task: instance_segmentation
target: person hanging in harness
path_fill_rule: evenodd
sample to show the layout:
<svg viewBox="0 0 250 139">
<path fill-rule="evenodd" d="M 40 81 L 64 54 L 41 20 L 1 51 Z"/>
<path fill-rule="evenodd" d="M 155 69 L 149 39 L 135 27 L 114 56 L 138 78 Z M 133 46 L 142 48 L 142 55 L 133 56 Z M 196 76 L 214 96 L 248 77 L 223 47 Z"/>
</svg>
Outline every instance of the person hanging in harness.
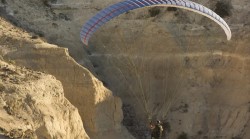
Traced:
<svg viewBox="0 0 250 139">
<path fill-rule="evenodd" d="M 156 125 L 151 122 L 150 124 L 151 132 L 151 139 L 161 139 L 162 137 L 163 128 L 160 121 L 158 119 L 156 122 Z"/>
</svg>

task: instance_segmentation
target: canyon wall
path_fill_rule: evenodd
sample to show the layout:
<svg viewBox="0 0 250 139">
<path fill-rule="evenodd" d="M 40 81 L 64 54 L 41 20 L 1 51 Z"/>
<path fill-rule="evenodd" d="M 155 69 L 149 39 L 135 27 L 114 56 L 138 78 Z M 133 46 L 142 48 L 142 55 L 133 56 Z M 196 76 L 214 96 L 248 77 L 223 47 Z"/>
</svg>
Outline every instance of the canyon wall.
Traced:
<svg viewBox="0 0 250 139">
<path fill-rule="evenodd" d="M 22 30 L 18 29 L 11 25 L 3 19 L 1 19 L 1 28 L 5 30 L 1 35 L 1 56 L 5 59 L 11 61 L 20 66 L 24 66 L 33 70 L 44 72 L 55 76 L 62 83 L 65 96 L 74 106 L 76 106 L 83 121 L 83 123 L 79 122 L 78 125 L 82 127 L 84 126 L 87 133 L 91 138 L 133 138 L 121 124 L 123 116 L 121 108 L 122 104 L 120 99 L 112 95 L 111 91 L 105 88 L 99 80 L 92 75 L 89 71 L 78 64 L 68 55 L 67 49 L 58 47 L 47 43 L 40 39 L 28 34 Z M 74 138 L 80 138 L 79 136 Z"/>
<path fill-rule="evenodd" d="M 112 117 L 107 125 L 112 125 L 112 129 L 124 129 L 119 124 L 123 117 L 120 111 L 121 103 L 119 99 L 111 95 L 109 90 L 103 87 L 102 84 L 109 88 L 115 95 L 120 97 L 125 106 L 126 112 L 123 123 L 132 134 L 138 138 L 146 138 L 148 133 L 146 125 L 148 116 L 158 119 L 162 119 L 168 128 L 167 137 L 174 138 L 181 136 L 186 136 L 192 138 L 206 138 L 210 139 L 219 138 L 227 139 L 232 138 L 249 139 L 249 104 L 250 100 L 249 87 L 249 39 L 249 9 L 250 5 L 247 1 L 225 0 L 200 0 L 194 1 L 209 7 L 226 20 L 233 33 L 232 40 L 228 42 L 222 29 L 210 20 L 194 13 L 172 8 L 147 8 L 128 12 L 111 21 L 94 34 L 90 41 L 90 47 L 84 47 L 80 41 L 79 34 L 82 24 L 99 11 L 108 5 L 118 1 L 112 0 L 75 0 L 74 2 L 66 0 L 51 0 L 43 1 L 25 0 L 17 1 L 11 0 L 1 4 L 1 9 L 5 12 L 4 17 L 20 27 L 32 32 L 34 37 L 38 36 L 42 37 L 49 42 L 69 49 L 69 53 L 76 61 L 68 57 L 65 49 L 59 48 L 46 44 L 53 49 L 39 47 L 44 44 L 36 44 L 32 50 L 28 47 L 9 52 L 5 57 L 15 60 L 20 64 L 38 70 L 43 70 L 55 76 L 61 81 L 66 91 L 66 97 L 78 108 L 86 127 L 86 131 L 90 133 L 94 132 L 105 131 L 106 123 L 102 123 L 102 117 L 100 109 L 112 109 L 105 118 Z M 85 104 L 92 106 L 88 111 L 83 108 Z M 73 90 L 82 95 L 76 96 L 71 95 Z M 85 102 L 80 101 L 86 96 L 91 98 Z M 89 71 L 79 66 L 84 65 Z M 95 75 L 100 81 L 91 75 Z M 111 121 L 118 121 L 111 124 Z M 92 123 L 93 118 L 96 122 Z M 94 94 L 101 94 L 100 96 Z"/>
</svg>

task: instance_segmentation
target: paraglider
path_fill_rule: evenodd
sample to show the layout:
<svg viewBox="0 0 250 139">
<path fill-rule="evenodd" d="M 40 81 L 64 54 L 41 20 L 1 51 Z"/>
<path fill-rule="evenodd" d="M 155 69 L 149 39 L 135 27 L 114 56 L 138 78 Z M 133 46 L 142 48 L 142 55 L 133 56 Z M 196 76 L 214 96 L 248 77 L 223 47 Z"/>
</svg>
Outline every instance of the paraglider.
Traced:
<svg viewBox="0 0 250 139">
<path fill-rule="evenodd" d="M 138 57 L 133 55 L 134 53 L 134 49 L 130 49 L 130 44 L 123 40 L 122 33 L 119 37 L 119 33 L 116 28 L 117 35 L 121 42 L 117 47 L 118 50 L 120 55 L 116 55 L 112 57 L 109 55 L 105 56 L 105 50 L 109 47 L 103 47 L 101 55 L 102 59 L 98 62 L 102 62 L 108 65 L 110 71 L 103 71 L 103 73 L 112 71 L 112 74 L 117 77 L 115 79 L 103 76 L 112 84 L 122 84 L 121 90 L 113 92 L 123 93 L 122 89 L 124 88 L 128 89 L 123 92 L 129 94 L 131 98 L 128 103 L 141 112 L 137 113 L 144 115 L 139 117 L 151 121 L 152 119 L 159 118 L 164 121 L 166 118 L 171 106 L 175 103 L 178 97 L 179 97 L 183 90 L 179 89 L 186 83 L 182 78 L 187 74 L 183 67 L 187 65 L 183 62 L 181 58 L 173 61 L 172 59 L 167 57 L 162 59 L 163 61 L 159 61 L 160 57 L 147 58 L 149 57 L 144 56 L 144 51 L 139 51 L 140 55 Z M 204 6 L 188 0 L 124 0 L 108 7 L 100 11 L 83 25 L 80 34 L 80 40 L 87 46 L 91 37 L 102 25 L 122 14 L 132 10 L 146 7 L 163 6 L 180 8 L 194 12 L 209 18 L 218 24 L 224 31 L 229 41 L 231 38 L 231 31 L 228 25 L 221 17 L 211 10 L 205 7 Z M 162 132 L 160 122 L 156 124 L 152 125 L 152 137 L 161 137 Z M 151 63 L 163 63 L 159 66 L 155 66 L 158 64 L 154 64 L 154 67 L 151 67 Z M 157 73 L 162 73 L 159 75 L 154 73 L 154 70 L 157 70 Z M 117 46 L 112 43 L 112 49 Z M 92 55 L 92 59 L 99 55 Z M 141 42 L 145 42 L 143 38 Z M 160 127 L 156 128 L 155 129 L 156 125 Z M 155 92 L 156 89 L 159 92 Z M 144 47 L 141 43 L 140 45 Z"/>
<path fill-rule="evenodd" d="M 117 3 L 106 8 L 102 10 L 85 23 L 82 28 L 80 34 L 80 38 L 82 42 L 86 45 L 88 45 L 88 42 L 91 37 L 95 31 L 96 31 L 103 25 L 110 20 L 122 14 L 131 10 L 132 10 L 145 7 L 160 6 L 164 6 L 180 8 L 195 12 L 202 15 L 207 17 L 216 22 L 224 31 L 227 37 L 227 41 L 231 39 L 231 31 L 229 27 L 225 21 L 218 15 L 214 12 L 206 7 L 194 2 L 187 0 L 124 0 L 124 1 Z"/>
</svg>

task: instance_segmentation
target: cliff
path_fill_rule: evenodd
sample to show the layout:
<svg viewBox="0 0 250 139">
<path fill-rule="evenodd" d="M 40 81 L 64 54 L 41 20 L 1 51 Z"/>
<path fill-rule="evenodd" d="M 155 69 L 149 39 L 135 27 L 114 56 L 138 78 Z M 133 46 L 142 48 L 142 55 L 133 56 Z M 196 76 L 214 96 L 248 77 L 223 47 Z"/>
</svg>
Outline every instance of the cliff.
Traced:
<svg viewBox="0 0 250 139">
<path fill-rule="evenodd" d="M 83 128 L 81 118 L 79 114 L 77 109 L 65 98 L 63 92 L 62 84 L 52 76 L 40 72 L 36 72 L 28 69 L 4 62 L 1 59 L 0 64 L 0 77 L 1 75 L 0 84 L 0 114 L 0 121 L 1 135 L 12 138 L 81 138 L 88 139 L 88 136 Z"/>
<path fill-rule="evenodd" d="M 56 47 L 43 42 L 35 43 L 23 47 L 5 50 L 4 58 L 15 60 L 18 65 L 24 65 L 33 69 L 48 72 L 61 81 L 65 90 L 65 96 L 78 108 L 87 132 L 93 136 L 102 132 L 107 134 L 111 131 L 121 131 L 128 136 L 127 132 L 120 123 L 123 118 L 123 123 L 130 132 L 137 138 L 145 138 L 149 135 L 146 126 L 148 115 L 156 119 L 162 119 L 168 131 L 166 136 L 173 138 L 184 136 L 194 139 L 206 138 L 211 139 L 219 138 L 226 139 L 235 138 L 249 139 L 249 132 L 249 104 L 250 100 L 249 87 L 249 27 L 250 21 L 248 17 L 250 4 L 246 1 L 228 0 L 199 0 L 195 1 L 212 9 L 226 20 L 232 30 L 233 35 L 231 41 L 227 41 L 223 30 L 209 19 L 191 12 L 173 8 L 146 8 L 128 12 L 111 21 L 94 34 L 90 41 L 90 47 L 83 46 L 79 38 L 79 34 L 82 24 L 103 8 L 118 1 L 112 0 L 75 0 L 74 2 L 65 0 L 47 0 L 43 1 L 33 0 L 23 0 L 19 1 L 9 0 L 2 4 L 2 15 L 16 25 L 31 32 L 35 38 L 39 36 L 50 43 L 69 48 L 69 53 L 74 59 L 69 57 L 66 49 Z M 103 85 L 112 90 L 113 94 L 121 98 L 114 97 Z M 19 46 L 23 46 L 22 41 L 18 41 Z M 106 131 L 107 125 L 113 125 Z M 121 106 L 125 114 L 122 115 Z M 102 110 L 109 111 L 105 114 Z M 124 105 L 121 105 L 121 99 Z"/>
<path fill-rule="evenodd" d="M 1 17 L 1 27 L 4 31 L 1 35 L 1 55 L 4 59 L 13 61 L 17 65 L 24 66 L 33 70 L 40 71 L 53 75 L 62 82 L 62 84 L 65 96 L 74 106 L 76 106 L 83 121 L 83 125 L 80 120 L 77 125 L 82 126 L 82 131 L 84 126 L 88 134 L 93 138 L 109 138 L 115 136 L 112 138 L 132 138 L 127 132 L 121 124 L 121 121 L 123 117 L 121 107 L 121 102 L 119 98 L 112 96 L 111 92 L 103 86 L 101 82 L 96 79 L 89 71 L 78 64 L 68 55 L 67 49 L 58 47 L 44 42 L 42 39 L 34 37 L 26 32 L 11 25 L 3 19 Z M 65 139 L 70 137 L 64 136 Z M 79 136 L 74 138 L 80 138 Z"/>
</svg>

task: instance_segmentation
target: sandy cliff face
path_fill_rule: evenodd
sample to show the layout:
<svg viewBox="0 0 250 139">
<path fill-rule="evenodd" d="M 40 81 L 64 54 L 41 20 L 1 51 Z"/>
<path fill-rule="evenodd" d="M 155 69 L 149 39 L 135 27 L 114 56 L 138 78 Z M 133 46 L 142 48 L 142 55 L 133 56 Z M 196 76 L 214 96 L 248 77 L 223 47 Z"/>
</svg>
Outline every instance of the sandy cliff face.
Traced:
<svg viewBox="0 0 250 139">
<path fill-rule="evenodd" d="M 68 0 L 46 1 L 17 1 L 11 0 L 1 5 L 9 18 L 12 17 L 16 24 L 39 34 L 50 42 L 69 48 L 70 53 L 78 63 L 83 64 L 117 95 L 127 104 L 132 106 L 136 112 L 126 111 L 124 123 L 131 132 L 139 138 L 146 138 L 145 125 L 146 115 L 140 102 L 146 100 L 139 96 L 139 101 L 132 95 L 141 91 L 138 82 L 140 76 L 148 97 L 148 107 L 151 111 L 167 100 L 164 93 L 169 92 L 179 94 L 175 103 L 166 114 L 164 108 L 154 112 L 153 116 L 164 119 L 171 125 L 171 131 L 167 133 L 170 138 L 175 138 L 182 134 L 196 139 L 205 138 L 211 139 L 218 138 L 238 138 L 249 139 L 249 104 L 250 100 L 249 87 L 249 46 L 249 5 L 248 1 L 228 0 L 215 1 L 201 0 L 196 1 L 210 8 L 219 14 L 228 22 L 233 34 L 232 41 L 227 41 L 224 32 L 214 23 L 206 18 L 193 13 L 178 9 L 158 8 L 152 10 L 160 11 L 157 15 L 151 13 L 149 8 L 129 12 L 111 21 L 97 32 L 90 41 L 91 47 L 86 49 L 88 53 L 83 50 L 79 37 L 79 30 L 85 21 L 104 7 L 118 1 L 112 0 L 87 0 L 83 1 L 77 0 L 73 2 Z M 40 49 L 36 44 L 36 49 L 32 49 L 29 53 L 26 48 L 18 49 L 21 51 L 13 51 L 6 56 L 17 60 L 21 64 L 37 69 L 41 69 L 53 74 L 63 82 L 64 88 L 68 90 L 66 94 L 79 109 L 89 131 L 96 131 L 101 126 L 103 130 L 106 125 L 98 120 L 101 115 L 97 112 L 95 118 L 90 117 L 97 109 L 105 107 L 114 103 L 111 107 L 120 106 L 120 102 L 110 96 L 109 91 L 103 88 L 100 82 L 90 76 L 88 72 L 72 63 L 72 59 L 66 60 L 64 49 L 54 48 L 58 53 L 57 57 L 51 56 L 50 52 L 54 54 L 51 49 Z M 81 97 L 74 98 L 70 92 L 74 89 L 83 96 L 89 96 L 92 100 L 88 102 L 81 102 Z M 101 106 L 96 109 L 87 110 L 81 109 L 87 103 L 93 106 Z M 99 97 L 95 96 L 92 90 L 98 90 L 104 94 Z M 136 68 L 131 65 L 131 60 L 137 65 L 138 74 L 132 69 Z M 80 87 L 76 85 L 68 86 L 69 82 L 80 83 Z M 90 122 L 92 118 L 98 121 L 99 126 Z M 121 110 L 112 107 L 111 113 Z M 90 84 L 91 87 L 85 87 L 81 84 Z M 55 60 L 59 62 L 54 63 L 50 57 Z M 78 72 L 86 74 L 82 77 Z M 111 101 L 104 101 L 107 97 Z M 139 122 L 132 120 L 139 118 Z M 77 71 L 72 74 L 72 69 Z M 123 118 L 118 114 L 118 119 Z M 58 56 L 63 60 L 57 60 Z M 65 74 L 71 75 L 65 78 Z M 30 56 L 31 52 L 36 55 Z M 84 112 L 90 111 L 89 115 Z"/>
<path fill-rule="evenodd" d="M 15 64 L 27 67 L 34 70 L 41 71 L 54 75 L 56 78 L 62 82 L 63 88 L 65 93 L 65 97 L 75 106 L 77 107 L 80 114 L 82 118 L 84 127 L 91 138 L 108 138 L 132 138 L 127 132 L 121 124 L 122 119 L 123 117 L 121 107 L 121 102 L 119 98 L 112 96 L 112 92 L 105 88 L 102 83 L 98 80 L 86 69 L 77 64 L 68 54 L 67 50 L 63 48 L 60 48 L 54 45 L 47 44 L 43 40 L 35 38 L 24 32 L 17 29 L 5 21 L 6 20 L 1 19 L 1 28 L 5 30 L 1 35 L 1 54 L 3 58 L 15 61 Z M 82 138 L 80 137 L 74 137 L 77 138 Z M 78 124 L 81 125 L 81 122 Z"/>
<path fill-rule="evenodd" d="M 98 80 L 87 70 L 76 63 L 73 59 L 69 57 L 67 52 L 65 49 L 59 48 L 52 49 L 50 48 L 30 50 L 30 48 L 26 49 L 20 49 L 12 53 L 7 54 L 6 57 L 16 61 L 16 63 L 37 70 L 44 71 L 53 75 L 59 80 L 61 81 L 64 87 L 66 99 L 67 97 L 73 105 L 77 107 L 82 118 L 87 131 L 93 138 L 97 134 L 102 132 L 106 132 L 114 130 L 121 130 L 121 126 L 120 124 L 123 117 L 121 107 L 121 102 L 119 98 L 113 96 L 111 92 L 103 86 L 102 82 Z"/>
<path fill-rule="evenodd" d="M 69 101 L 64 97 L 63 90 L 61 83 L 52 76 L 39 72 L 35 72 L 22 67 L 19 67 L 0 61 L 0 77 L 1 75 L 0 84 L 0 93 L 0 114 L 1 112 L 0 119 L 1 135 L 7 136 L 11 138 L 78 138 L 89 139 L 83 128 L 81 119 L 79 114 L 76 108 L 69 103 Z"/>
</svg>

